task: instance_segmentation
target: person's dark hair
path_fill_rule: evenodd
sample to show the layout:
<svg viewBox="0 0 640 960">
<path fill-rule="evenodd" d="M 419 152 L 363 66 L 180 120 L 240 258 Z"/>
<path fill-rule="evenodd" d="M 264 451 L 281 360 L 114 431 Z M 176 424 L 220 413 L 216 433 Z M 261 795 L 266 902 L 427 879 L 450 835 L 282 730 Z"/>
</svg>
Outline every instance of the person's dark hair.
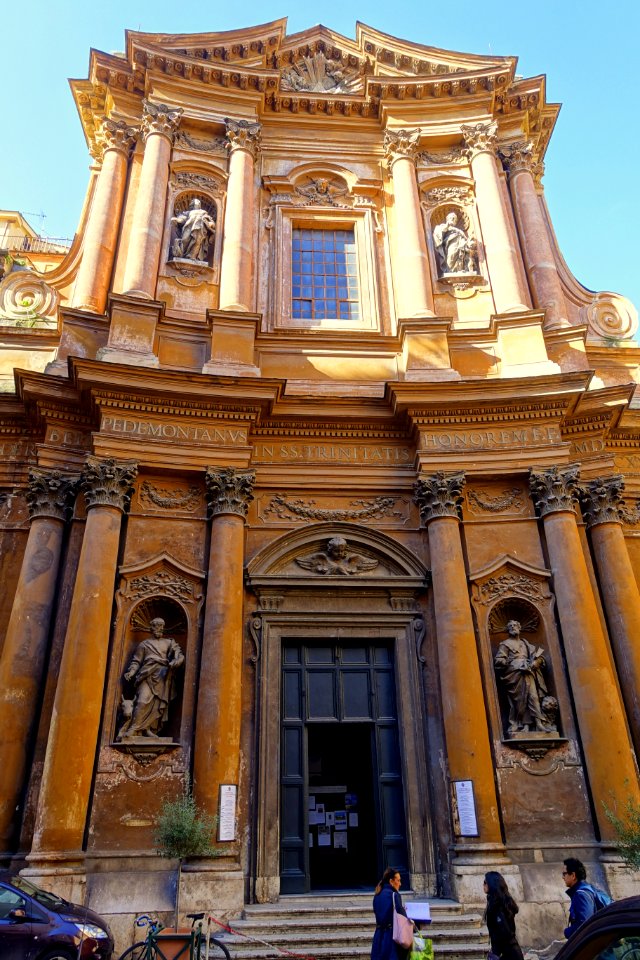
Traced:
<svg viewBox="0 0 640 960">
<path fill-rule="evenodd" d="M 586 880 L 587 873 L 584 865 L 578 858 L 569 857 L 563 861 L 567 873 L 574 873 L 578 881 L 582 881 Z"/>
<path fill-rule="evenodd" d="M 375 889 L 374 893 L 379 894 L 385 885 L 389 883 L 400 871 L 398 869 L 391 867 L 387 867 L 384 872 L 380 880 Z"/>
<path fill-rule="evenodd" d="M 485 874 L 484 881 L 487 885 L 488 889 L 487 894 L 487 906 L 490 907 L 496 906 L 504 912 L 512 917 L 519 912 L 518 906 L 510 894 L 504 877 L 498 871 L 491 871 Z"/>
</svg>

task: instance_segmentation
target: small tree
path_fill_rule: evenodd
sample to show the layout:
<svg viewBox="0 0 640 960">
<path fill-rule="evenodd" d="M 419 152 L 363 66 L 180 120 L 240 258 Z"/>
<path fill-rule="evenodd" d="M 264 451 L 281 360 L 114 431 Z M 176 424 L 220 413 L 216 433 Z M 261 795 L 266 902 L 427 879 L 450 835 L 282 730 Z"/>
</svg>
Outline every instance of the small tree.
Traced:
<svg viewBox="0 0 640 960">
<path fill-rule="evenodd" d="M 615 831 L 617 844 L 624 863 L 633 871 L 640 871 L 640 804 L 630 796 L 624 805 L 620 815 L 606 804 L 604 805 L 606 817 L 613 826 Z"/>
<path fill-rule="evenodd" d="M 186 774 L 182 794 L 177 799 L 164 801 L 155 824 L 156 828 L 154 839 L 159 856 L 179 860 L 177 874 L 175 912 L 175 925 L 177 929 L 178 921 L 181 869 L 183 861 L 188 857 L 207 856 L 217 856 L 220 852 L 212 845 L 218 821 L 217 816 L 210 816 L 199 811 L 191 790 L 190 778 Z"/>
</svg>

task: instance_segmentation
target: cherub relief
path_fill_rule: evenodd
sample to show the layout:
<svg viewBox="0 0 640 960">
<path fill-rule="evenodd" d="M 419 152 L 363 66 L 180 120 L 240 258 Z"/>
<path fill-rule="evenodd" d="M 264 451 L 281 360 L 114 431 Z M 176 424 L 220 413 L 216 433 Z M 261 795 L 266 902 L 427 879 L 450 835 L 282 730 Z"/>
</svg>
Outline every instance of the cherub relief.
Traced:
<svg viewBox="0 0 640 960">
<path fill-rule="evenodd" d="M 307 557 L 295 559 L 298 565 L 317 574 L 324 575 L 354 575 L 372 570 L 379 565 L 377 560 L 349 551 L 347 541 L 343 538 L 338 536 L 329 540 L 325 551 L 319 551 Z"/>
</svg>

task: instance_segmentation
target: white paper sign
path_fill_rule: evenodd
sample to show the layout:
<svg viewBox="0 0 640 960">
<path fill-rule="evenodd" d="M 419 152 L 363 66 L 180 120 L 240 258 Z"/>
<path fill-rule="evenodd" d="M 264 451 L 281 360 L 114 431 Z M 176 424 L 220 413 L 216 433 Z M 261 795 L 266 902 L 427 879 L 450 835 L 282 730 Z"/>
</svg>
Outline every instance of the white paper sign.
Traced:
<svg viewBox="0 0 640 960">
<path fill-rule="evenodd" d="M 331 846 L 331 828 L 326 826 L 320 826 L 318 829 L 318 846 Z"/>
<path fill-rule="evenodd" d="M 219 790 L 219 813 L 218 836 L 218 841 L 231 841 L 236 839 L 236 812 L 237 786 L 234 784 L 221 784 Z"/>
<path fill-rule="evenodd" d="M 358 827 L 358 813 L 348 813 L 348 823 L 349 827 Z"/>
<path fill-rule="evenodd" d="M 334 825 L 335 823 L 335 814 L 332 812 L 328 811 L 325 815 L 326 824 L 329 825 Z"/>
<path fill-rule="evenodd" d="M 479 836 L 473 788 L 473 782 L 470 780 L 460 780 L 453 783 L 455 791 L 455 803 L 457 810 L 457 823 L 459 836 L 466 837 L 475 837 Z"/>
<path fill-rule="evenodd" d="M 323 812 L 319 812 L 318 813 L 318 809 L 308 812 L 308 821 L 309 825 L 317 825 L 325 823 L 325 815 Z"/>
<path fill-rule="evenodd" d="M 341 848 L 347 850 L 348 848 L 347 843 L 347 839 L 348 835 L 346 831 L 338 831 L 334 833 L 334 848 Z"/>
</svg>

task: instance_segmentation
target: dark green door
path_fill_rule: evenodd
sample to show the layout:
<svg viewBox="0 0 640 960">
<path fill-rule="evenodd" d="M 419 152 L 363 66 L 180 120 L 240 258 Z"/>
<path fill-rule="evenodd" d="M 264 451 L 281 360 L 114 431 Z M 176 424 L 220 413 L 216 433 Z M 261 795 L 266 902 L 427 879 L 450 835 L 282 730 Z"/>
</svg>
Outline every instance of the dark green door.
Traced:
<svg viewBox="0 0 640 960">
<path fill-rule="evenodd" d="M 321 888 L 372 887 L 387 865 L 397 866 L 408 881 L 406 830 L 400 757 L 392 644 L 356 642 L 323 645 L 292 641 L 283 645 L 282 667 L 280 826 L 282 893 L 299 893 Z"/>
</svg>

